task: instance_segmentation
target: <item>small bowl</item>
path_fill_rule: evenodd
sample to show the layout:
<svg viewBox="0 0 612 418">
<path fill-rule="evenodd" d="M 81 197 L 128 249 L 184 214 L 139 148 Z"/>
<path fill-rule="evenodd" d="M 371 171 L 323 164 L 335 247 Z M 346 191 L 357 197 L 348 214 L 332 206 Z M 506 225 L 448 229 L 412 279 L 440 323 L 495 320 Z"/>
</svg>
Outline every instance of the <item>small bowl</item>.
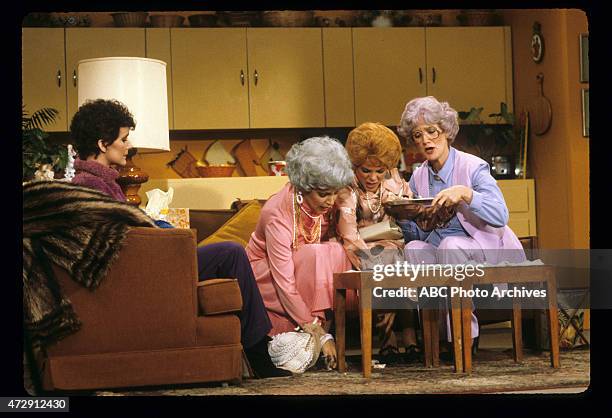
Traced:
<svg viewBox="0 0 612 418">
<path fill-rule="evenodd" d="M 211 165 L 205 166 L 201 165 L 197 165 L 196 168 L 201 178 L 202 177 L 231 177 L 235 169 L 235 165 L 225 164 L 221 164 L 217 165 Z"/>
<path fill-rule="evenodd" d="M 268 164 L 268 169 L 269 175 L 274 176 L 285 176 L 287 175 L 286 170 L 286 161 L 269 161 Z"/>
<path fill-rule="evenodd" d="M 119 13 L 111 13 L 114 23 L 116 27 L 145 27 L 148 15 L 148 12 L 121 12 Z"/>
<path fill-rule="evenodd" d="M 216 14 L 196 14 L 188 16 L 188 19 L 190 23 L 190 26 L 195 27 L 213 27 L 217 26 L 217 18 Z"/>
<path fill-rule="evenodd" d="M 151 15 L 150 17 L 151 27 L 181 27 L 184 21 L 184 17 L 179 15 Z"/>
</svg>

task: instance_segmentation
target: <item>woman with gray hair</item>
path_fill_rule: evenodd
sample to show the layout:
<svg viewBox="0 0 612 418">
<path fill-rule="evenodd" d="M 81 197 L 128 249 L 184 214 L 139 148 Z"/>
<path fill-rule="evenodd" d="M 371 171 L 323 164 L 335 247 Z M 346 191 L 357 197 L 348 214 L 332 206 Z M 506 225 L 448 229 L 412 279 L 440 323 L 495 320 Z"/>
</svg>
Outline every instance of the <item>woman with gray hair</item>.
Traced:
<svg viewBox="0 0 612 418">
<path fill-rule="evenodd" d="M 409 182 L 410 189 L 419 197 L 434 197 L 431 205 L 455 210 L 454 215 L 442 226 L 425 232 L 416 222 L 409 220 L 398 221 L 403 231 L 406 244 L 404 251 L 408 262 L 416 264 L 423 262 L 434 264 L 460 264 L 468 262 L 497 264 L 501 262 L 521 262 L 525 260 L 525 255 L 520 241 L 507 225 L 509 214 L 503 195 L 490 171 L 489 164 L 478 157 L 458 150 L 451 146 L 459 130 L 457 112 L 445 102 L 441 102 L 431 96 L 414 99 L 407 103 L 397 131 L 415 143 L 419 152 L 425 154 L 426 160 L 413 174 Z M 471 337 L 477 337 L 479 332 L 477 318 L 472 314 Z M 450 324 L 447 316 L 446 325 L 442 330 L 450 341 Z"/>
<path fill-rule="evenodd" d="M 339 190 L 352 182 L 354 173 L 345 148 L 335 139 L 327 137 L 313 137 L 293 145 L 286 157 L 289 183 L 265 203 L 256 227 L 246 248 L 248 256 L 273 327 L 270 336 L 294 330 L 297 325 L 303 328 L 312 327 L 313 322 L 328 327 L 333 299 L 333 273 L 349 270 L 352 266 L 339 242 L 329 240 L 335 232 L 335 228 L 330 226 L 333 216 L 332 210 Z M 324 355 L 335 355 L 335 347 L 332 339 L 323 346 Z"/>
</svg>

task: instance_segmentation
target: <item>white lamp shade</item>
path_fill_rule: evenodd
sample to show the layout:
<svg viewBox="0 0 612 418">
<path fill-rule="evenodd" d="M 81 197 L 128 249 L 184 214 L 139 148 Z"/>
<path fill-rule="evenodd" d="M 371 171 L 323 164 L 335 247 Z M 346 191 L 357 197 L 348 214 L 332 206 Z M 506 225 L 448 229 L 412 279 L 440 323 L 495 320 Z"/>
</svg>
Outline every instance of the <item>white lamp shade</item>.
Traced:
<svg viewBox="0 0 612 418">
<path fill-rule="evenodd" d="M 138 148 L 138 152 L 170 150 L 169 141 L 168 110 L 166 70 L 166 62 L 152 59 L 135 57 L 106 57 L 78 61 L 78 105 L 81 106 L 86 100 L 105 99 L 114 99 L 123 103 L 131 111 L 137 126 L 129 135 L 129 140 L 133 147 Z"/>
</svg>

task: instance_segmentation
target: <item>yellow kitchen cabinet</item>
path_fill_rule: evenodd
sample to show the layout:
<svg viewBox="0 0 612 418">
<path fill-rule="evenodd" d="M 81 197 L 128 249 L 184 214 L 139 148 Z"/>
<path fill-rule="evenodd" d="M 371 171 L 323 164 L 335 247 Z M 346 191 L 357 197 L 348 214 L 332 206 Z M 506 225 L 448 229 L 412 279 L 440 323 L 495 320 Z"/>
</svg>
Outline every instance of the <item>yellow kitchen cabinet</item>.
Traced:
<svg viewBox="0 0 612 418">
<path fill-rule="evenodd" d="M 240 129 L 249 128 L 249 108 L 246 28 L 171 28 L 172 82 L 174 106 L 174 129 Z"/>
<path fill-rule="evenodd" d="M 170 38 L 170 28 L 145 28 L 146 38 L 146 49 L 145 53 L 147 58 L 157 59 L 166 63 L 166 73 L 167 87 L 168 107 L 169 129 L 174 129 L 173 120 L 173 105 L 172 82 L 172 64 Z"/>
<path fill-rule="evenodd" d="M 300 128 L 325 126 L 324 103 L 324 93 L 321 28 L 247 28 L 250 96 L 249 100 L 251 128 Z"/>
<path fill-rule="evenodd" d="M 346 127 L 355 126 L 355 110 L 353 78 L 352 33 L 350 28 L 323 28 L 322 32 L 323 40 L 323 60 L 324 82 L 325 112 L 325 127 Z"/>
<path fill-rule="evenodd" d="M 78 108 L 77 79 L 78 78 L 77 65 L 80 60 L 104 57 L 120 56 L 125 57 L 145 57 L 145 28 L 65 28 L 66 67 L 68 74 L 67 97 L 67 104 L 68 120 L 70 121 Z"/>
<path fill-rule="evenodd" d="M 429 27 L 425 29 L 426 35 L 428 76 L 427 93 L 441 100 L 449 102 L 454 109 L 467 111 L 472 107 L 484 107 L 480 117 L 484 122 L 495 123 L 495 119 L 487 115 L 500 112 L 500 102 L 507 102 L 509 113 L 513 110 L 511 44 L 510 27 Z"/>
<path fill-rule="evenodd" d="M 524 180 L 519 179 L 515 180 L 498 180 L 497 183 L 504 197 L 509 213 L 509 220 L 508 225 L 519 238 L 533 237 L 537 235 L 536 215 L 535 192 L 535 184 L 533 179 L 526 179 Z"/>
<path fill-rule="evenodd" d="M 425 28 L 353 28 L 353 48 L 355 103 L 355 122 L 357 126 L 365 121 L 378 122 L 390 126 L 397 126 L 407 101 L 415 97 L 426 95 L 426 81 Z"/>
<path fill-rule="evenodd" d="M 66 86 L 67 80 L 65 66 L 64 43 L 64 28 L 22 28 L 22 96 L 26 111 L 30 114 L 42 108 L 47 107 L 56 109 L 59 113 L 55 123 L 44 127 L 45 131 L 68 131 L 68 121 L 66 109 Z"/>
<path fill-rule="evenodd" d="M 496 119 L 487 117 L 491 113 L 499 113 L 501 101 L 507 103 L 510 113 L 513 108 L 512 83 L 512 61 L 510 27 L 428 27 L 424 28 L 353 28 L 353 40 L 356 124 L 373 120 L 393 127 L 397 125 L 406 103 L 415 97 L 431 95 L 442 101 L 448 101 L 454 109 L 467 111 L 472 107 L 484 107 L 481 116 L 484 122 L 495 123 Z"/>
</svg>

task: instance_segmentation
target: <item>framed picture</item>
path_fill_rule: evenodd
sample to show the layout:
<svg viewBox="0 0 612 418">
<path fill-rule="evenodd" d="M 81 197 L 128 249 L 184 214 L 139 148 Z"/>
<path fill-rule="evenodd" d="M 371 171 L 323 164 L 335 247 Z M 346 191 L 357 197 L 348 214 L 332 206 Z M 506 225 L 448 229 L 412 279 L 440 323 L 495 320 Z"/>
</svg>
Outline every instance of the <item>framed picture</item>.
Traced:
<svg viewBox="0 0 612 418">
<path fill-rule="evenodd" d="M 589 81 L 589 34 L 580 34 L 580 83 L 588 83 Z"/>
<path fill-rule="evenodd" d="M 582 115 L 583 137 L 589 137 L 589 89 L 582 89 Z"/>
</svg>

